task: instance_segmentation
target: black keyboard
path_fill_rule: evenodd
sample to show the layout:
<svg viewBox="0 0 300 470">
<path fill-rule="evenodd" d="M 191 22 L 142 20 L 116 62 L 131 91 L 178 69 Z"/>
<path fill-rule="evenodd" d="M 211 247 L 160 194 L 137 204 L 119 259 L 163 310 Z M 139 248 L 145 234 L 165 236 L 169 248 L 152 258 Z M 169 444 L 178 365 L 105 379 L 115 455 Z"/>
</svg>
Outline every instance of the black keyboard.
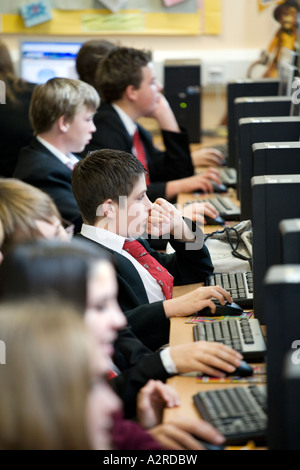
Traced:
<svg viewBox="0 0 300 470">
<path fill-rule="evenodd" d="M 193 335 L 194 341 L 202 340 L 219 342 L 233 348 L 242 354 L 245 360 L 255 362 L 263 362 L 266 351 L 266 343 L 261 328 L 259 320 L 255 318 L 245 318 L 216 319 L 215 321 L 201 322 L 197 323 L 193 328 Z"/>
<path fill-rule="evenodd" d="M 193 396 L 194 403 L 202 418 L 209 422 L 215 427 L 225 436 L 227 445 L 234 445 L 246 443 L 249 440 L 253 440 L 257 443 L 262 444 L 266 444 L 267 430 L 267 403 L 266 390 L 264 386 L 250 385 L 244 387 L 242 386 L 199 392 Z"/>
<path fill-rule="evenodd" d="M 213 145 L 213 149 L 214 148 L 220 151 L 223 155 L 225 160 L 228 159 L 228 144 L 226 143 L 222 143 L 224 144 L 219 144 Z"/>
<path fill-rule="evenodd" d="M 206 285 L 211 286 L 218 285 L 222 287 L 232 295 L 233 301 L 240 305 L 241 307 L 246 308 L 253 308 L 253 275 L 252 271 L 244 273 L 214 273 L 208 276 L 205 283 Z"/>
<path fill-rule="evenodd" d="M 229 167 L 223 167 L 225 168 L 220 168 L 218 169 L 220 176 L 221 182 L 227 186 L 230 187 L 236 187 L 237 183 L 237 172 L 235 168 Z"/>
<path fill-rule="evenodd" d="M 210 202 L 217 210 L 222 218 L 229 221 L 235 220 L 239 220 L 241 214 L 240 209 L 231 199 L 230 197 L 224 196 L 210 196 L 204 199 L 201 199 L 201 202 Z"/>
</svg>

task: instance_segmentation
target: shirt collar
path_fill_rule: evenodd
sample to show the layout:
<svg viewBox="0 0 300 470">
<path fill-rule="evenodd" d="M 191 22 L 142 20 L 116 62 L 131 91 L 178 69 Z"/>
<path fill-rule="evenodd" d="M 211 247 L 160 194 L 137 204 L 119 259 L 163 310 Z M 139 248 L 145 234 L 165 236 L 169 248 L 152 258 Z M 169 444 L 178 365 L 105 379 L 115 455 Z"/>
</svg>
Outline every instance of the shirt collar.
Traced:
<svg viewBox="0 0 300 470">
<path fill-rule="evenodd" d="M 68 162 L 77 163 L 79 160 L 76 156 L 71 153 L 67 155 L 66 155 L 57 148 L 44 139 L 38 135 L 36 137 L 39 142 L 44 146 L 62 162 L 62 163 L 67 164 Z"/>
<path fill-rule="evenodd" d="M 81 234 L 87 238 L 91 239 L 93 241 L 97 242 L 110 249 L 119 253 L 121 253 L 123 248 L 124 243 L 126 239 L 125 237 L 119 235 L 104 229 L 97 227 L 85 224 L 83 224 L 81 230 Z"/>
<path fill-rule="evenodd" d="M 112 104 L 113 107 L 118 114 L 129 135 L 132 136 L 133 136 L 137 128 L 137 126 L 135 122 L 130 118 L 128 114 L 124 111 L 117 105 L 116 104 Z"/>
</svg>

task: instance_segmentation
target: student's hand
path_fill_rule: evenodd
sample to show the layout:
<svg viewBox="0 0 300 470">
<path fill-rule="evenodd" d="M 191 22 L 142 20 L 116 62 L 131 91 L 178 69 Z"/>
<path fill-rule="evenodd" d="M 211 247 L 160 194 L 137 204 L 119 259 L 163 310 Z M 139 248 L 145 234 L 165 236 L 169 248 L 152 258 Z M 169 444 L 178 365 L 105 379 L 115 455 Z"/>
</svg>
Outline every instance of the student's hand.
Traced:
<svg viewBox="0 0 300 470">
<path fill-rule="evenodd" d="M 172 204 L 166 200 L 162 198 L 158 198 L 152 205 L 148 220 L 148 233 L 152 235 L 159 236 L 166 234 L 171 234 L 176 239 L 182 241 L 194 241 L 195 235 L 190 231 L 182 217 L 181 212 Z"/>
<path fill-rule="evenodd" d="M 233 349 L 221 343 L 208 341 L 196 341 L 194 342 L 170 347 L 170 354 L 177 368 L 178 373 L 201 372 L 207 375 L 220 378 L 226 376 L 226 373 L 232 373 L 236 368 L 240 366 L 242 355 Z"/>
<path fill-rule="evenodd" d="M 155 119 L 158 123 L 160 128 L 167 131 L 176 132 L 181 132 L 174 114 L 167 100 L 164 95 L 160 93 L 158 101 L 155 107 L 151 113 L 146 116 Z"/>
<path fill-rule="evenodd" d="M 163 447 L 167 449 L 182 450 L 205 450 L 198 440 L 198 439 L 217 445 L 223 444 L 225 440 L 223 435 L 206 421 L 199 419 L 191 419 L 184 416 L 179 416 L 167 422 L 148 431 L 161 445 Z"/>
<path fill-rule="evenodd" d="M 221 180 L 219 171 L 215 168 L 213 167 L 209 167 L 209 168 L 196 174 L 200 174 L 203 177 L 207 178 L 209 180 L 213 181 L 217 184 L 219 185 L 223 182 Z"/>
<path fill-rule="evenodd" d="M 182 193 L 200 192 L 207 193 L 213 193 L 213 186 L 209 178 L 200 174 L 195 174 L 195 175 L 177 180 L 174 180 L 177 182 L 178 188 L 177 194 Z"/>
<path fill-rule="evenodd" d="M 194 314 L 208 306 L 213 314 L 216 310 L 216 306 L 212 299 L 215 298 L 221 305 L 225 305 L 226 302 L 232 303 L 233 300 L 229 292 L 224 289 L 220 286 L 216 285 L 217 286 L 208 286 L 200 287 L 178 297 L 163 301 L 163 304 L 166 316 L 169 318 L 176 316 L 186 316 Z"/>
<path fill-rule="evenodd" d="M 183 178 L 176 180 L 171 180 L 166 183 L 166 187 L 165 191 L 167 200 L 171 200 L 179 194 L 184 193 L 198 192 L 200 191 L 204 193 L 213 193 L 213 186 L 211 180 L 217 178 L 211 173 L 212 178 L 208 177 L 204 175 L 204 176 L 200 173 L 189 177 Z"/>
<path fill-rule="evenodd" d="M 145 386 L 141 388 L 137 397 L 137 417 L 139 422 L 143 428 L 148 429 L 152 428 L 162 422 L 162 415 L 165 407 L 172 408 L 176 406 L 179 406 L 180 402 L 179 396 L 176 390 L 172 387 L 158 380 L 149 380 Z"/>
<path fill-rule="evenodd" d="M 212 148 L 202 148 L 204 149 L 200 149 L 192 151 L 191 154 L 192 159 L 194 167 L 203 166 L 221 166 L 224 164 L 225 158 L 224 160 L 224 155 L 218 149 Z"/>
<path fill-rule="evenodd" d="M 214 219 L 219 216 L 219 213 L 213 205 L 209 202 L 200 202 L 196 201 L 189 204 L 184 205 L 182 212 L 182 216 L 189 218 L 194 221 L 202 225 L 206 224 L 206 219 L 205 221 L 204 215 Z"/>
</svg>

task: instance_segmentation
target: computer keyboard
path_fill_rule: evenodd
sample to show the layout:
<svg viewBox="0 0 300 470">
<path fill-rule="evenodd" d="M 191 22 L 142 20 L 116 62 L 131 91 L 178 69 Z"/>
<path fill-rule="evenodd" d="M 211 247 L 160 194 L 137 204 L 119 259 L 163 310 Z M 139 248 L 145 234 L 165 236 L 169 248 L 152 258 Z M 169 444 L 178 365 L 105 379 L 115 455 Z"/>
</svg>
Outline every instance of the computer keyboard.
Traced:
<svg viewBox="0 0 300 470">
<path fill-rule="evenodd" d="M 198 341 L 202 340 L 209 341 L 215 341 L 231 347 L 241 353 L 246 361 L 259 362 L 263 361 L 266 353 L 266 345 L 263 333 L 262 332 L 259 320 L 255 318 L 240 318 L 218 319 L 211 321 L 198 322 L 193 328 L 193 335 L 194 341 Z"/>
<path fill-rule="evenodd" d="M 229 221 L 234 220 L 239 220 L 241 214 L 240 209 L 229 197 L 225 196 L 213 196 L 203 199 L 201 199 L 201 202 L 210 202 L 217 210 L 222 218 Z"/>
<path fill-rule="evenodd" d="M 219 168 L 218 171 L 220 175 L 221 182 L 227 186 L 230 187 L 236 187 L 237 183 L 237 172 L 235 168 L 229 167 L 225 167 L 223 168 Z"/>
<path fill-rule="evenodd" d="M 214 148 L 218 150 L 223 154 L 225 161 L 228 157 L 228 144 L 226 143 L 222 144 L 219 144 L 213 145 L 213 149 Z"/>
<path fill-rule="evenodd" d="M 248 386 L 237 386 L 233 388 L 226 388 L 208 391 L 201 391 L 194 395 L 193 398 L 195 405 L 202 418 L 209 422 L 221 432 L 225 436 L 227 445 L 234 445 L 246 443 L 248 439 L 260 444 L 265 444 L 267 435 L 267 401 L 266 390 L 264 386 L 250 385 Z"/>
<path fill-rule="evenodd" d="M 234 302 L 235 302 L 244 308 L 253 308 L 253 275 L 252 271 L 243 273 L 239 272 L 235 273 L 213 273 L 206 278 L 205 285 L 210 286 L 219 285 L 229 292 Z"/>
<path fill-rule="evenodd" d="M 228 221 L 235 220 L 239 220 L 240 216 L 240 209 L 229 197 L 225 196 L 209 196 L 208 198 L 204 198 L 200 200 L 196 199 L 191 200 L 186 202 L 185 205 L 191 204 L 198 201 L 201 202 L 209 202 L 216 208 L 220 215 L 223 219 Z"/>
</svg>

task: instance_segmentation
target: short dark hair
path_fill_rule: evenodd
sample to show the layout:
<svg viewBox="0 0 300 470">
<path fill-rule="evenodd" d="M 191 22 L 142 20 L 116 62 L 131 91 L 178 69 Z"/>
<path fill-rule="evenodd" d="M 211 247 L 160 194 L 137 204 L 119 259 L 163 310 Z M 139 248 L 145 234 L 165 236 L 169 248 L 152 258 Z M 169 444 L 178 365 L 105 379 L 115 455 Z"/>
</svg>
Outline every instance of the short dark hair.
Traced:
<svg viewBox="0 0 300 470">
<path fill-rule="evenodd" d="M 110 41 L 102 39 L 93 39 L 87 41 L 83 44 L 78 52 L 76 59 L 76 69 L 79 76 L 80 80 L 86 82 L 95 87 L 95 75 L 98 64 L 105 54 L 116 46 Z"/>
<path fill-rule="evenodd" d="M 133 48 L 123 47 L 119 47 L 109 51 L 99 63 L 96 71 L 95 80 L 95 86 L 100 95 L 102 100 L 110 103 L 122 98 L 124 92 L 129 85 L 139 88 L 142 80 L 142 68 L 152 61 L 152 55 L 150 51 L 140 50 Z"/>
<path fill-rule="evenodd" d="M 123 151 L 108 149 L 102 149 L 91 152 L 84 158 L 77 163 L 72 173 L 72 183 L 73 193 L 84 221 L 90 225 L 94 225 L 97 220 L 97 212 L 98 206 L 102 204 L 108 199 L 119 202 L 119 196 L 129 196 L 142 174 L 146 173 L 146 170 L 137 158 L 131 154 Z"/>
</svg>

